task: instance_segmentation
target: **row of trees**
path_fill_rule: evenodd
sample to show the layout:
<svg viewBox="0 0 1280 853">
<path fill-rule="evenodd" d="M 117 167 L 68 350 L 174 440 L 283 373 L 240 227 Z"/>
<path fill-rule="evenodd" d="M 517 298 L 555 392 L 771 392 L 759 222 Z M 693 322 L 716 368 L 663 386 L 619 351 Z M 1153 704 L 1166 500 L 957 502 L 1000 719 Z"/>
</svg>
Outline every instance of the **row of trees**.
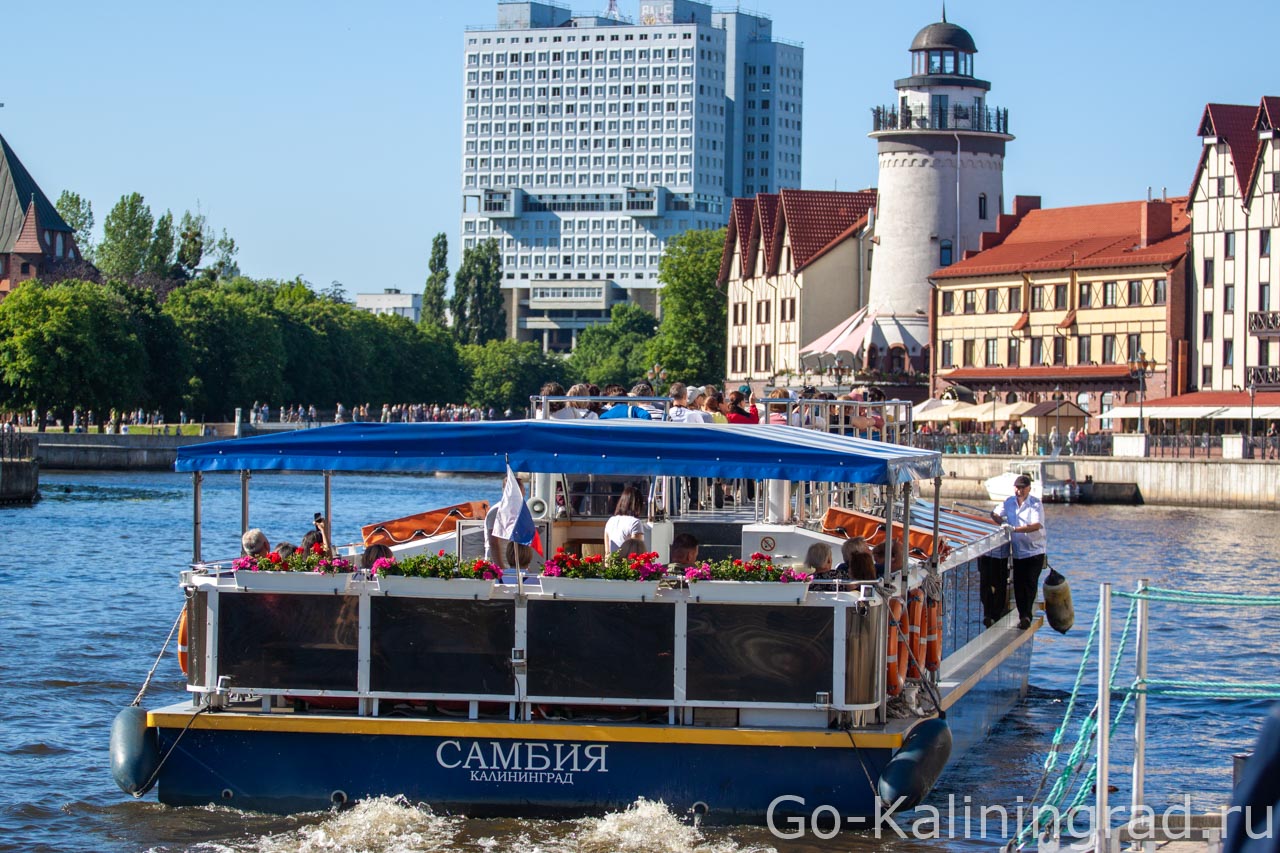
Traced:
<svg viewBox="0 0 1280 853">
<path fill-rule="evenodd" d="M 104 278 L 122 281 L 147 283 L 154 290 L 164 291 L 161 282 L 175 284 L 190 280 L 201 272 L 208 279 L 230 278 L 240 275 L 235 260 L 239 248 L 224 228 L 219 237 L 203 213 L 186 210 L 176 224 L 171 210 L 154 217 L 143 196 L 135 192 L 122 196 L 104 220 L 101 243 L 96 241 L 94 232 L 95 218 L 91 202 L 73 191 L 64 190 L 54 205 L 73 231 L 82 255 Z"/>
<path fill-rule="evenodd" d="M 725 349 L 725 301 L 715 284 L 724 232 L 691 231 L 670 242 L 660 268 L 664 282 L 662 323 L 635 305 L 616 305 L 610 323 L 584 331 L 578 349 L 567 359 L 543 353 L 537 344 L 506 341 L 500 286 L 502 272 L 497 243 L 489 240 L 466 252 L 448 297 L 447 242 L 442 234 L 434 241 L 422 323 L 360 311 L 346 302 L 340 285 L 318 294 L 305 280 L 256 280 L 234 274 L 234 263 L 213 265 L 192 276 L 199 263 L 193 247 L 185 257 L 168 212 L 153 222 L 140 196 L 132 194 L 114 208 L 94 257 L 117 272 L 100 282 L 78 279 L 26 282 L 0 303 L 0 410 L 51 410 L 67 424 L 72 408 L 93 409 L 101 417 L 109 408 L 159 410 L 172 421 L 180 409 L 200 420 L 222 420 L 256 400 L 281 405 L 304 404 L 330 410 L 336 403 L 461 402 L 520 412 L 544 381 L 631 384 L 658 361 L 666 367 L 670 381 L 715 381 L 722 375 Z M 175 286 L 158 288 L 147 278 L 166 261 L 171 236 L 174 244 Z M 63 193 L 69 211 L 85 213 L 76 222 L 91 233 L 92 209 Z M 181 234 L 206 225 L 184 216 Z"/>
</svg>

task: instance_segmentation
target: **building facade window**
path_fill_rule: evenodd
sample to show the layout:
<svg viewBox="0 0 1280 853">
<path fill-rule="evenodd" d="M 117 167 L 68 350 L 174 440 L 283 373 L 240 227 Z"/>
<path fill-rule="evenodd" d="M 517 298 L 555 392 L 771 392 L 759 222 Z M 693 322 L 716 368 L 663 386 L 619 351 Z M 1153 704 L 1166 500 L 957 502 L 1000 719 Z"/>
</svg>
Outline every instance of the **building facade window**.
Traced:
<svg viewBox="0 0 1280 853">
<path fill-rule="evenodd" d="M 941 241 L 939 256 L 939 266 L 942 267 L 950 266 L 953 262 L 953 242 L 948 240 Z"/>
<path fill-rule="evenodd" d="M 978 195 L 978 218 L 981 220 L 988 220 L 988 210 L 987 195 L 983 193 Z"/>
<path fill-rule="evenodd" d="M 1077 364 L 1082 365 L 1088 365 L 1091 361 L 1091 336 L 1083 335 L 1078 338 L 1077 345 Z"/>
<path fill-rule="evenodd" d="M 1258 292 L 1258 309 L 1262 311 L 1270 310 L 1270 287 L 1269 282 L 1260 282 Z"/>
<path fill-rule="evenodd" d="M 975 341 L 971 340 L 965 340 L 962 345 L 963 355 L 963 366 L 970 367 L 974 366 L 975 360 Z"/>
<path fill-rule="evenodd" d="M 1053 364 L 1056 366 L 1062 366 L 1066 364 L 1066 339 L 1062 337 L 1055 337 L 1053 340 Z"/>
<path fill-rule="evenodd" d="M 1109 281 L 1103 283 L 1103 307 L 1115 307 L 1117 304 L 1117 282 L 1113 281 Z"/>
<path fill-rule="evenodd" d="M 1202 315 L 1202 339 L 1206 341 L 1212 340 L 1213 336 L 1213 314 L 1210 312 L 1204 312 Z"/>
<path fill-rule="evenodd" d="M 745 373 L 747 368 L 746 346 L 742 345 L 732 347 L 731 360 L 731 371 L 736 374 Z"/>
<path fill-rule="evenodd" d="M 997 313 L 999 310 L 999 290 L 992 288 L 986 290 L 986 313 Z"/>
<path fill-rule="evenodd" d="M 1102 364 L 1116 364 L 1116 336 L 1113 334 L 1104 334 L 1102 337 Z"/>
<path fill-rule="evenodd" d="M 1223 340 L 1223 368 L 1228 369 L 1234 367 L 1234 342 L 1230 339 Z"/>
<path fill-rule="evenodd" d="M 948 340 L 941 343 L 940 366 L 945 367 L 954 367 L 954 351 L 953 342 Z"/>
<path fill-rule="evenodd" d="M 1091 307 L 1091 285 L 1085 281 L 1079 284 L 1079 299 L 1078 304 L 1080 308 L 1087 308 Z"/>
<path fill-rule="evenodd" d="M 1043 340 L 1039 337 L 1030 339 L 1030 366 L 1035 367 L 1039 366 L 1043 364 Z"/>
<path fill-rule="evenodd" d="M 1166 278 L 1157 278 L 1154 282 L 1154 304 L 1159 305 L 1163 305 L 1167 303 L 1168 282 Z"/>
<path fill-rule="evenodd" d="M 1224 257 L 1228 259 L 1234 258 L 1235 254 L 1236 235 L 1232 230 L 1224 233 Z"/>
<path fill-rule="evenodd" d="M 758 300 L 756 303 L 756 324 L 763 325 L 771 323 L 771 302 L 768 300 Z"/>
<path fill-rule="evenodd" d="M 781 315 L 780 320 L 783 322 L 793 322 L 796 318 L 796 297 L 788 297 L 781 300 L 780 311 Z"/>
<path fill-rule="evenodd" d="M 1021 312 L 1021 287 L 1013 287 L 1009 289 L 1008 297 L 1009 299 L 1009 312 Z"/>
<path fill-rule="evenodd" d="M 1224 284 L 1224 313 L 1234 313 L 1235 292 L 1235 288 L 1233 284 Z"/>
<path fill-rule="evenodd" d="M 941 314 L 954 314 L 954 292 L 950 291 L 944 291 L 941 295 Z"/>
<path fill-rule="evenodd" d="M 996 339 L 990 339 L 986 341 L 986 356 L 985 363 L 987 367 L 995 366 L 999 366 L 999 341 Z"/>
<path fill-rule="evenodd" d="M 976 290 L 966 290 L 964 293 L 964 314 L 972 314 L 976 313 Z"/>
<path fill-rule="evenodd" d="M 1202 285 L 1205 287 L 1210 287 L 1214 286 L 1214 278 L 1215 270 L 1213 258 L 1204 258 L 1203 263 Z"/>
<path fill-rule="evenodd" d="M 1142 304 L 1141 291 L 1142 281 L 1132 280 L 1128 282 L 1127 304 L 1130 306 L 1138 306 Z"/>
<path fill-rule="evenodd" d="M 1142 350 L 1141 338 L 1139 334 L 1131 333 L 1126 336 L 1127 351 L 1126 356 L 1129 360 L 1136 360 Z"/>
<path fill-rule="evenodd" d="M 733 309 L 733 326 L 742 326 L 747 324 L 747 303 L 744 301 L 734 302 Z"/>
<path fill-rule="evenodd" d="M 1009 338 L 1007 344 L 1006 359 L 1007 357 L 1007 366 L 1012 367 L 1017 367 L 1020 362 L 1020 351 L 1019 340 L 1015 338 Z"/>
<path fill-rule="evenodd" d="M 1260 257 L 1269 257 L 1271 252 L 1271 230 L 1264 229 L 1259 232 L 1259 253 Z"/>
<path fill-rule="evenodd" d="M 1054 286 L 1054 308 L 1057 310 L 1066 310 L 1068 307 L 1068 286 L 1065 284 L 1058 284 Z"/>
<path fill-rule="evenodd" d="M 1039 286 L 1030 288 L 1031 302 L 1030 306 L 1031 310 L 1043 310 L 1044 306 L 1044 288 Z"/>
<path fill-rule="evenodd" d="M 754 371 L 758 373 L 768 372 L 772 369 L 771 360 L 771 345 L 767 344 L 755 345 L 754 356 Z"/>
</svg>

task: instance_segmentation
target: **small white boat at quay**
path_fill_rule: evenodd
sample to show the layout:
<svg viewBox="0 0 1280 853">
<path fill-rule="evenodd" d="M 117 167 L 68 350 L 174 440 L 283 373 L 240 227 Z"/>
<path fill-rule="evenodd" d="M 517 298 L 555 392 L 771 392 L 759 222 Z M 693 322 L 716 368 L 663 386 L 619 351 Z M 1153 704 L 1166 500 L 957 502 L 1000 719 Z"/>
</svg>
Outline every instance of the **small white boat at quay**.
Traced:
<svg viewBox="0 0 1280 853">
<path fill-rule="evenodd" d="M 846 818 L 874 815 L 881 800 L 908 809 L 926 796 L 949 763 L 979 741 L 1025 695 L 1035 629 L 1018 632 L 1015 613 L 984 630 L 976 590 L 979 558 L 1008 540 L 987 518 L 941 509 L 937 495 L 943 474 L 940 453 L 812 429 L 616 420 L 548 420 L 403 424 L 357 423 L 182 448 L 176 468 L 194 476 L 193 561 L 179 576 L 185 604 L 188 701 L 155 709 L 126 708 L 112 730 L 112 768 L 120 787 L 138 797 L 156 785 L 160 802 L 178 806 L 216 804 L 275 812 L 311 810 L 391 793 L 464 815 L 577 816 L 620 809 L 644 796 L 713 823 L 767 823 L 829 806 Z M 232 570 L 231 560 L 207 560 L 200 537 L 203 478 L 275 471 L 314 471 L 324 479 L 328 523 L 331 479 L 346 472 L 505 472 L 530 474 L 532 514 L 547 557 L 561 551 L 583 561 L 602 548 L 607 496 L 623 480 L 642 483 L 649 497 L 642 529 L 649 558 L 666 565 L 675 536 L 693 534 L 707 557 L 772 567 L 795 566 L 814 542 L 839 550 L 845 537 L 862 536 L 886 548 L 887 576 L 874 581 L 797 578 L 797 569 L 767 575 L 792 581 L 706 580 L 682 569 L 646 579 L 610 580 L 548 576 L 541 556 L 492 578 L 399 577 L 340 568 L 336 574 Z M 391 547 L 398 562 L 420 554 L 476 560 L 489 536 L 482 519 L 457 518 L 433 535 L 425 529 Z M 883 403 L 878 424 L 909 423 L 909 404 Z M 251 527 L 246 478 L 241 524 Z M 732 485 L 720 509 L 707 496 Z"/>
<path fill-rule="evenodd" d="M 1028 476 L 1031 481 L 1031 494 L 1046 503 L 1079 503 L 1082 497 L 1081 487 L 1076 478 L 1074 461 L 1058 457 L 1022 459 L 1008 462 L 1006 471 L 983 482 L 992 501 L 1002 502 L 1014 494 L 1013 482 L 1020 476 Z"/>
</svg>

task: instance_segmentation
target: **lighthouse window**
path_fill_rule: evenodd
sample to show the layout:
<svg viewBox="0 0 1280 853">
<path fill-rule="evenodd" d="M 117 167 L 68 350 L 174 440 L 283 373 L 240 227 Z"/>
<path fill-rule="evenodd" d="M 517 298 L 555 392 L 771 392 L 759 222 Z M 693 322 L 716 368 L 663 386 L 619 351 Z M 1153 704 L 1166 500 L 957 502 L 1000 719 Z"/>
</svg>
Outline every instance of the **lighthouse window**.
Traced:
<svg viewBox="0 0 1280 853">
<path fill-rule="evenodd" d="M 948 51 L 943 53 L 943 73 L 950 74 L 954 74 L 956 69 L 955 66 L 955 52 Z"/>
<path fill-rule="evenodd" d="M 987 195 L 984 193 L 979 195 L 978 200 L 978 216 L 980 220 L 988 220 L 988 212 Z"/>
<path fill-rule="evenodd" d="M 942 51 L 936 50 L 929 51 L 929 74 L 936 74 L 941 73 L 942 65 Z"/>
<path fill-rule="evenodd" d="M 940 246 L 939 265 L 944 267 L 953 264 L 953 243 L 949 240 L 942 240 Z"/>
</svg>

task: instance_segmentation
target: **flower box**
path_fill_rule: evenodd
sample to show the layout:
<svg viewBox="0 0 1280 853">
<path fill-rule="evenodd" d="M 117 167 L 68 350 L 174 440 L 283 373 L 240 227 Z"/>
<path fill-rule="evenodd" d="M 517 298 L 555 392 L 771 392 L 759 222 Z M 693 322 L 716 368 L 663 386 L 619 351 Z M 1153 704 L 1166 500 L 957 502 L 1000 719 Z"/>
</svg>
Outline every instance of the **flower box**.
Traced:
<svg viewBox="0 0 1280 853">
<path fill-rule="evenodd" d="M 353 573 L 328 574 L 311 572 L 285 572 L 240 570 L 234 573 L 235 586 L 239 589 L 256 592 L 275 592 L 325 594 L 339 594 L 347 592 Z"/>
<path fill-rule="evenodd" d="M 623 600 L 628 601 L 653 600 L 657 593 L 660 581 L 650 581 L 609 580 L 593 578 L 579 578 L 557 577 L 543 575 L 540 579 L 542 591 L 560 598 L 587 600 Z M 530 591 L 527 584 L 526 591 Z"/>
<path fill-rule="evenodd" d="M 787 582 L 723 580 L 699 580 L 689 583 L 689 594 L 691 599 L 700 603 L 786 604 L 801 604 L 806 598 L 810 583 L 797 581 Z"/>
<path fill-rule="evenodd" d="M 436 578 L 408 577 L 392 575 L 379 575 L 376 579 L 376 589 L 383 593 L 394 595 L 439 598 L 454 598 L 484 600 L 491 598 L 495 584 L 495 580 L 464 578 Z"/>
</svg>

